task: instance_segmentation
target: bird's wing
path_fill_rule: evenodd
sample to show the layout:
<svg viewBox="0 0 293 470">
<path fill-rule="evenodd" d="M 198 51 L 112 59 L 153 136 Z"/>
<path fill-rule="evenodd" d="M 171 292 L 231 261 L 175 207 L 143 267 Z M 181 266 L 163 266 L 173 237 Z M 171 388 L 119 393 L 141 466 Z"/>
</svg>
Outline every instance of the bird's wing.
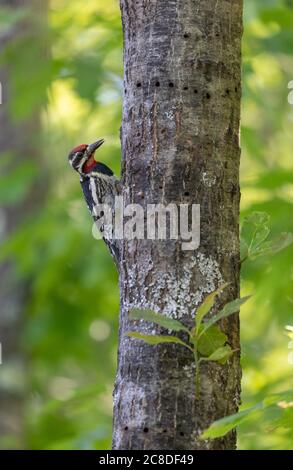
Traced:
<svg viewBox="0 0 293 470">
<path fill-rule="evenodd" d="M 93 171 L 98 172 L 105 175 L 109 176 L 113 176 L 114 174 L 112 170 L 107 166 L 104 164 L 100 162 L 97 162 L 94 168 L 93 167 Z"/>
<path fill-rule="evenodd" d="M 90 184 L 90 179 L 88 178 L 82 178 L 81 177 L 80 182 L 84 196 L 85 199 L 89 210 L 91 214 L 93 213 L 94 201 L 92 195 Z"/>
<path fill-rule="evenodd" d="M 113 225 L 115 222 L 115 209 L 114 211 L 115 197 L 117 194 L 117 189 L 116 184 L 119 184 L 119 180 L 113 179 L 110 185 L 102 178 L 94 177 L 96 178 L 90 178 L 81 178 L 80 182 L 88 208 L 94 220 L 97 224 L 102 236 L 117 264 L 119 259 L 119 240 L 115 240 L 114 238 L 107 238 L 104 233 L 105 227 L 101 218 L 101 214 L 97 214 L 94 208 L 96 205 L 105 203 L 110 205 L 112 212 L 113 220 L 112 218 Z"/>
</svg>

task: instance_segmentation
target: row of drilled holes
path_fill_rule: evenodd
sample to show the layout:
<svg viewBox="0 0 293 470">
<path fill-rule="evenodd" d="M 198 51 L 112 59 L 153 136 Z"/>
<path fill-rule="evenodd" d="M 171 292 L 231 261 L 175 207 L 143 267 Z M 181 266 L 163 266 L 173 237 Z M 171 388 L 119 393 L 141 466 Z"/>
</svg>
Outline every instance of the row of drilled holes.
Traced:
<svg viewBox="0 0 293 470">
<path fill-rule="evenodd" d="M 141 84 L 143 83 L 139 82 L 136 84 L 137 88 L 139 88 L 143 85 Z M 169 82 L 169 87 L 172 88 L 174 87 L 174 83 L 173 82 Z M 160 83 L 158 80 L 155 84 L 156 87 L 160 87 Z"/>
<path fill-rule="evenodd" d="M 230 89 L 226 89 L 225 92 L 227 96 L 229 96 L 231 91 Z M 141 88 L 143 83 L 139 82 L 136 84 L 137 88 Z M 172 88 L 174 87 L 174 83 L 173 82 L 169 82 L 169 87 Z M 206 94 L 206 98 L 209 99 L 210 99 L 211 96 L 210 93 L 207 92 Z M 156 87 L 160 87 L 160 82 L 157 81 L 155 84 Z M 189 90 L 189 88 L 188 86 L 184 86 L 183 89 L 185 91 Z M 196 89 L 193 90 L 195 94 L 198 94 L 198 90 Z M 238 87 L 234 87 L 236 88 L 234 89 L 237 94 L 238 91 Z M 125 92 L 126 94 L 126 89 Z"/>
<path fill-rule="evenodd" d="M 184 196 L 188 197 L 190 194 L 190 193 L 186 191 L 185 193 L 184 191 Z M 144 199 L 144 195 L 142 194 L 140 194 L 140 198 L 143 199 Z M 161 186 L 159 186 L 159 189 L 161 190 L 164 188 Z M 102 231 L 103 231 L 101 228 L 99 229 Z"/>
<path fill-rule="evenodd" d="M 144 433 L 148 433 L 149 432 L 149 428 L 145 427 L 143 430 Z M 179 434 L 181 435 L 179 436 L 184 436 L 184 432 L 181 431 Z M 125 426 L 124 430 L 127 431 L 128 431 L 129 427 L 128 429 L 128 426 Z M 164 428 L 163 433 L 167 433 L 167 429 L 165 429 Z"/>
</svg>

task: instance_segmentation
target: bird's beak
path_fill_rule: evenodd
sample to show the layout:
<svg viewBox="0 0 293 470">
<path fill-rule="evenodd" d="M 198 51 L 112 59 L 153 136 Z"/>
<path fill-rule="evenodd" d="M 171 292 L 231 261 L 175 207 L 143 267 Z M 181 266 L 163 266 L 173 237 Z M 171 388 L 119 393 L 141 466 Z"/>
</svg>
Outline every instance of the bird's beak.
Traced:
<svg viewBox="0 0 293 470">
<path fill-rule="evenodd" d="M 86 151 L 89 156 L 93 154 L 105 141 L 104 139 L 101 139 L 89 145 L 88 146 Z"/>
</svg>

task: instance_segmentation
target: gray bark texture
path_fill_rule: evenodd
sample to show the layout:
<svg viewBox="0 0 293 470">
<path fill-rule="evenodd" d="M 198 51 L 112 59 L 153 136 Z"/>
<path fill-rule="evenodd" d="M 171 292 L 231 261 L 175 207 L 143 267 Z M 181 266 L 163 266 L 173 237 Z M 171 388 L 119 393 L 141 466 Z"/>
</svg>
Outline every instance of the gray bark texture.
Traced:
<svg viewBox="0 0 293 470">
<path fill-rule="evenodd" d="M 242 0 L 148 0 L 121 0 L 121 6 L 124 36 L 124 98 L 122 132 L 124 203 L 140 203 L 145 207 L 147 203 L 201 204 L 201 241 L 198 250 L 182 251 L 180 240 L 159 241 L 149 240 L 124 241 L 120 266 L 121 305 L 118 368 L 114 397 L 114 415 L 113 448 L 154 450 L 235 449 L 237 436 L 233 431 L 220 439 L 204 441 L 198 439 L 199 434 L 215 420 L 236 412 L 240 401 L 239 320 L 237 314 L 222 320 L 220 327 L 228 335 L 230 347 L 238 349 L 224 366 L 209 362 L 201 366 L 201 390 L 199 399 L 195 398 L 193 354 L 179 345 L 167 344 L 152 346 L 124 335 L 128 331 L 157 334 L 168 333 L 160 327 L 141 321 L 128 321 L 130 307 L 149 308 L 192 325 L 194 314 L 206 295 L 224 282 L 230 283 L 219 299 L 214 313 L 227 302 L 239 296 L 239 162 L 240 158 L 239 133 L 241 80 Z"/>
</svg>

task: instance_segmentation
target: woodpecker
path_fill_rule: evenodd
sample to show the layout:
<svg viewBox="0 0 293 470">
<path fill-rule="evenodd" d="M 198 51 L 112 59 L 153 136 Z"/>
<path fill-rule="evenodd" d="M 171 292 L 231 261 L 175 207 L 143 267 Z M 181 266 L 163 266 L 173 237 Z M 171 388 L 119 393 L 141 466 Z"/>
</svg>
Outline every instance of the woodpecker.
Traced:
<svg viewBox="0 0 293 470">
<path fill-rule="evenodd" d="M 80 182 L 85 200 L 89 210 L 94 220 L 98 225 L 103 238 L 109 249 L 117 265 L 119 261 L 119 242 L 113 238 L 113 232 L 111 237 L 104 235 L 105 227 L 103 223 L 103 211 L 97 213 L 97 206 L 100 204 L 106 204 L 111 208 L 112 214 L 112 223 L 114 228 L 115 216 L 115 196 L 120 195 L 120 181 L 113 173 L 111 169 L 104 164 L 95 160 L 95 151 L 104 144 L 104 139 L 100 139 L 90 145 L 82 144 L 74 148 L 68 155 L 69 162 L 73 169 L 79 173 L 80 177 Z"/>
</svg>

